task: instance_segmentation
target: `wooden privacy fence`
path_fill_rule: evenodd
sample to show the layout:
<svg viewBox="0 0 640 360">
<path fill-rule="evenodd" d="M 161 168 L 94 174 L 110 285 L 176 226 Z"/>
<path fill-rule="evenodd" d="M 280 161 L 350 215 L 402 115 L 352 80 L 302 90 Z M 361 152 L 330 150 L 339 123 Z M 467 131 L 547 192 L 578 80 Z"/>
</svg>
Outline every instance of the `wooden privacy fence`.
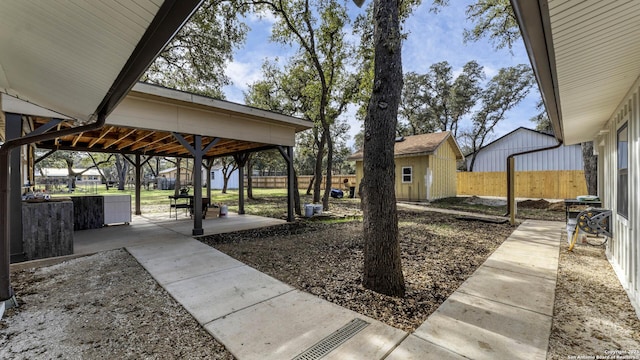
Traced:
<svg viewBox="0 0 640 360">
<path fill-rule="evenodd" d="M 568 199 L 587 194 L 586 181 L 582 170 L 576 171 L 517 171 L 515 178 L 515 196 L 526 198 Z M 457 195 L 494 196 L 507 197 L 507 181 L 505 172 L 457 172 Z"/>
<path fill-rule="evenodd" d="M 287 176 L 252 176 L 252 183 L 254 188 L 279 188 L 286 189 L 287 185 Z M 355 186 L 356 176 L 354 175 L 332 175 L 332 188 L 343 189 L 347 188 L 349 186 Z M 311 180 L 312 176 L 308 175 L 300 175 L 298 178 L 298 185 L 299 189 L 304 189 L 306 190 Z M 325 178 L 324 177 L 321 185 L 321 189 L 324 189 L 324 182 Z M 344 184 L 344 179 L 347 179 L 349 185 Z M 247 184 L 247 180 L 245 177 L 245 187 Z"/>
</svg>

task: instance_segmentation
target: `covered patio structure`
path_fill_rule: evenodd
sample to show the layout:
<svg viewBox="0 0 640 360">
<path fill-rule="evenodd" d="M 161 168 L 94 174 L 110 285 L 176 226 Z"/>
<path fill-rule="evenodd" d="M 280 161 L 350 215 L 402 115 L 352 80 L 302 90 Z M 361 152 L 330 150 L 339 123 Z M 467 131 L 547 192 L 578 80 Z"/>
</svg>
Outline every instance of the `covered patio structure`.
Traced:
<svg viewBox="0 0 640 360">
<path fill-rule="evenodd" d="M 0 315 L 4 309 L 5 301 L 14 299 L 9 276 L 11 254 L 19 253 L 21 245 L 21 191 L 28 177 L 29 166 L 28 147 L 36 146 L 53 149 L 117 152 L 133 155 L 139 171 L 142 155 L 189 156 L 200 166 L 204 160 L 223 155 L 233 155 L 242 164 L 249 152 L 271 147 L 277 147 L 291 164 L 294 134 L 307 126 L 301 120 L 171 90 L 145 85 L 136 85 L 139 78 L 199 6 L 202 0 L 131 0 L 121 3 L 106 4 L 90 1 L 74 4 L 63 2 L 0 2 L 0 91 L 0 137 L 3 143 L 0 151 Z M 201 217 L 195 215 L 193 234 L 201 232 Z M 201 197 L 202 186 L 195 186 L 196 197 Z M 196 212 L 201 211 L 201 202 L 196 201 Z M 293 204 L 288 204 L 291 217 Z"/>
<path fill-rule="evenodd" d="M 144 83 L 138 83 L 105 121 L 105 125 L 101 128 L 37 142 L 31 146 L 51 150 L 47 155 L 59 150 L 114 153 L 122 154 L 135 167 L 135 215 L 141 215 L 140 200 L 142 166 L 153 157 L 186 157 L 194 159 L 194 174 L 201 174 L 204 166 L 210 172 L 215 157 L 232 156 L 239 167 L 239 179 L 243 178 L 244 167 L 251 153 L 271 149 L 278 149 L 286 162 L 289 176 L 287 221 L 294 221 L 293 198 L 293 149 L 296 133 L 310 128 L 312 124 L 308 121 L 259 109 Z M 55 127 L 63 129 L 72 127 L 70 121 L 31 114 L 26 116 L 8 116 L 7 129 L 14 123 L 18 126 L 38 129 Z M 201 176 L 193 176 L 193 235 L 202 235 L 202 193 L 203 185 Z M 27 115 L 30 108 L 16 101 L 12 101 L 12 113 Z M 244 183 L 239 181 L 239 214 L 244 214 Z M 26 170 L 30 174 L 27 180 L 33 180 L 32 168 Z M 41 159 L 30 159 L 30 164 Z M 211 198 L 209 186 L 207 197 Z"/>
</svg>

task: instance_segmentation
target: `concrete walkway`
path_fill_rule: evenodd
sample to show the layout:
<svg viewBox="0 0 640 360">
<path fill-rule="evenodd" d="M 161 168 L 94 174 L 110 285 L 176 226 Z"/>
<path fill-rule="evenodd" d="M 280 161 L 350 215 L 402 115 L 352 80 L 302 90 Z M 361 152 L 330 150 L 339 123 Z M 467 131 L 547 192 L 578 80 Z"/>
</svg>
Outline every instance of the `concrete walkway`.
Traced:
<svg viewBox="0 0 640 360">
<path fill-rule="evenodd" d="M 560 241 L 564 223 L 560 222 L 525 221 L 487 260 L 484 264 L 447 299 L 417 330 L 401 343 L 387 359 L 423 359 L 427 358 L 442 359 L 546 359 L 548 344 L 552 321 Z"/>
<path fill-rule="evenodd" d="M 164 288 L 208 331 L 239 359 L 293 359 L 317 359 L 324 353 L 326 359 L 545 359 L 551 327 L 560 239 L 564 226 L 561 222 L 526 221 L 489 258 L 482 266 L 413 333 L 409 334 L 291 287 L 191 238 L 191 223 L 179 224 L 175 222 L 164 225 L 145 220 L 139 230 L 134 226 L 107 229 L 100 235 L 86 233 L 85 246 L 95 236 L 113 238 L 112 246 L 121 243 Z"/>
<path fill-rule="evenodd" d="M 334 344 L 341 345 L 338 350 L 328 353 L 325 359 L 381 359 L 393 349 L 408 334 L 399 330 L 291 287 L 187 236 L 177 234 L 156 239 L 154 242 L 125 247 L 155 279 L 208 331 L 239 359 L 291 359 L 318 343 L 317 353 L 323 353 Z M 346 343 L 340 344 L 340 339 L 326 338 L 340 330 L 343 338 L 355 333 Z M 361 319 L 355 326 L 345 329 L 355 319 Z M 303 357 L 310 360 L 316 357 Z"/>
<path fill-rule="evenodd" d="M 78 231 L 74 232 L 74 254 L 90 254 L 102 251 L 143 244 L 152 244 L 159 240 L 167 237 L 171 238 L 177 235 L 181 238 L 192 238 L 193 221 L 188 217 L 184 217 L 177 220 L 167 217 L 165 213 L 154 214 L 153 213 L 140 216 L 134 216 L 130 225 L 117 225 L 105 227 L 98 229 Z M 251 215 L 240 215 L 229 212 L 228 216 L 203 219 L 202 225 L 205 235 L 224 233 L 257 228 L 287 223 L 283 220 Z"/>
</svg>

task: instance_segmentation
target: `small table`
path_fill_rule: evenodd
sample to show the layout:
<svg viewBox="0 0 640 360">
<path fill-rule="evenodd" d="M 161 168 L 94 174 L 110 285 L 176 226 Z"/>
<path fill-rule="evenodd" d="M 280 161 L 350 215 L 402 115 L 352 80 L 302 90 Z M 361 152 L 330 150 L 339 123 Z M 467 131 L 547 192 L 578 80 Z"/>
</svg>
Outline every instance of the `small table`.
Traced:
<svg viewBox="0 0 640 360">
<path fill-rule="evenodd" d="M 178 209 L 185 209 L 185 212 L 191 209 L 194 197 L 193 195 L 171 195 L 167 197 L 170 199 L 170 218 L 171 216 L 172 209 L 175 209 L 175 217 L 177 220 L 177 213 Z"/>
<path fill-rule="evenodd" d="M 568 224 L 569 219 L 572 219 L 578 216 L 578 215 L 583 209 L 577 210 L 573 207 L 580 206 L 586 206 L 599 208 L 602 207 L 602 203 L 600 200 L 592 201 L 585 201 L 574 199 L 567 199 L 564 201 L 565 205 L 565 219 Z"/>
</svg>

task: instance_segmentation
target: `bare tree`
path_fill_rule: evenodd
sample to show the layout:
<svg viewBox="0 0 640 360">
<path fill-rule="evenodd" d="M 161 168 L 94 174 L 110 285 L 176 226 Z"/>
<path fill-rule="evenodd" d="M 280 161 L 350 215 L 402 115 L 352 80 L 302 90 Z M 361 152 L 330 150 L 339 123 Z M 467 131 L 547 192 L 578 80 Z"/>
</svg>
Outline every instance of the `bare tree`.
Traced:
<svg viewBox="0 0 640 360">
<path fill-rule="evenodd" d="M 221 166 L 221 170 L 223 177 L 223 187 L 221 192 L 225 194 L 227 193 L 228 185 L 229 180 L 233 172 L 238 169 L 238 164 L 234 161 L 232 157 L 223 157 L 219 159 L 219 165 Z"/>
</svg>

